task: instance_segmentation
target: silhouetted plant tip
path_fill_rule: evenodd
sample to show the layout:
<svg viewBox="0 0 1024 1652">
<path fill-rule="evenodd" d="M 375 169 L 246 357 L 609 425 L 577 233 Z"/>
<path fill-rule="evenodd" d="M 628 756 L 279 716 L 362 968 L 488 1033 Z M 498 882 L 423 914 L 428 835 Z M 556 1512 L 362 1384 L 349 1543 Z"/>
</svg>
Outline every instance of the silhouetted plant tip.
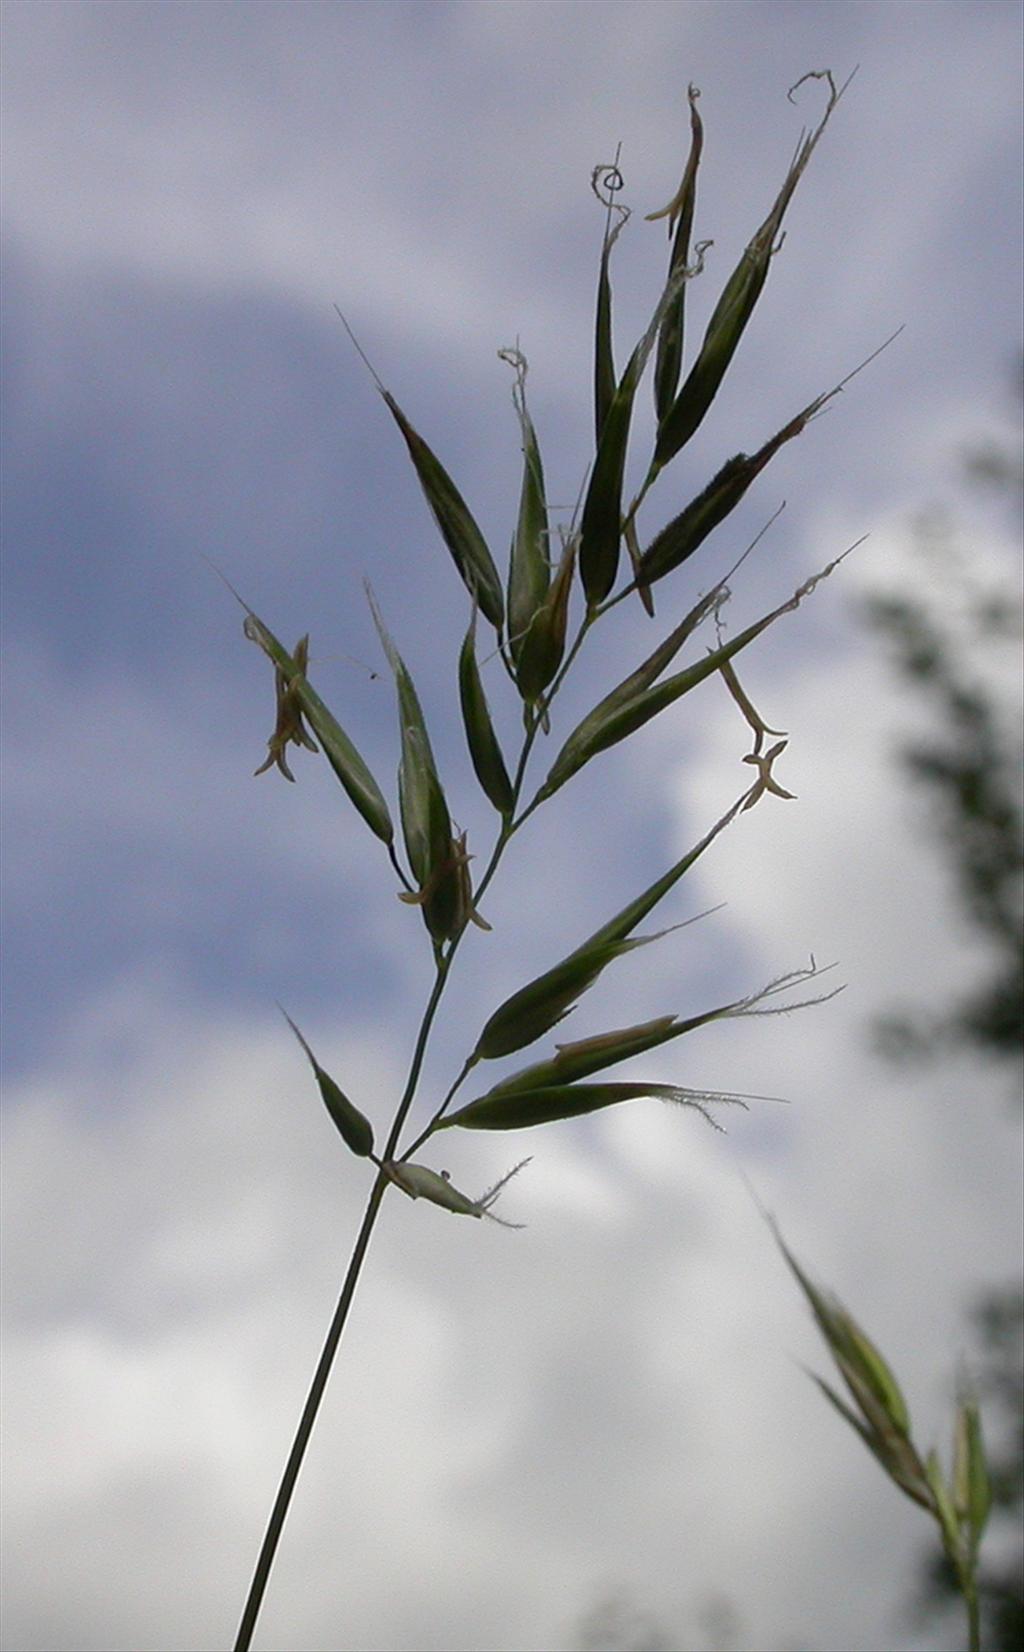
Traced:
<svg viewBox="0 0 1024 1652">
<path fill-rule="evenodd" d="M 591 184 L 606 213 L 598 273 L 593 352 L 594 451 L 576 513 L 567 524 L 554 521 L 541 442 L 527 403 L 527 361 L 519 346 L 499 352 L 514 372 L 512 394 L 521 451 L 519 503 L 503 575 L 457 482 L 370 362 L 341 309 L 337 311 L 390 416 L 462 588 L 452 586 L 452 610 L 462 644 L 452 669 L 471 777 L 492 809 L 493 839 L 485 850 L 470 845 L 440 774 L 423 701 L 368 584 L 367 597 L 394 685 L 397 714 L 397 815 L 343 725 L 311 686 L 309 634 L 289 653 L 245 601 L 245 632 L 274 668 L 275 720 L 261 772 L 275 765 L 289 781 L 288 746 L 322 753 L 362 820 L 386 846 L 400 901 L 419 912 L 427 933 L 431 980 L 403 1088 L 386 1123 L 328 1073 L 289 1016 L 326 1110 L 347 1148 L 375 1168 L 361 1228 L 270 1518 L 235 1645 L 249 1648 L 292 1493 L 384 1197 L 390 1188 L 454 1214 L 520 1226 L 493 1213 L 496 1199 L 529 1161 L 523 1158 L 478 1199 L 455 1188 L 446 1172 L 412 1159 L 442 1131 L 518 1131 L 649 1098 L 694 1110 L 717 1128 L 716 1109 L 775 1099 L 639 1076 L 596 1080 L 595 1076 L 721 1020 L 783 1013 L 827 1001 L 839 989 L 800 996 L 823 972 L 814 964 L 785 973 L 745 996 L 711 1006 L 673 1006 L 632 1025 L 587 1030 L 454 1107 L 457 1092 L 475 1069 L 546 1039 L 610 966 L 685 926 L 678 922 L 646 935 L 635 931 L 727 828 L 766 798 L 793 798 L 773 773 L 788 738 L 764 722 L 738 676 L 737 659 L 781 617 L 796 610 L 850 553 L 836 556 L 761 617 L 729 638 L 723 616 L 733 578 L 759 537 L 702 594 L 692 591 L 661 639 L 616 686 L 595 678 L 594 708 L 564 736 L 539 780 L 531 772 L 538 742 L 548 732 L 561 688 L 594 628 L 634 591 L 653 618 L 652 586 L 679 571 L 721 528 L 778 449 L 801 433 L 854 375 L 812 400 L 750 456 L 736 453 L 642 549 L 638 514 L 654 481 L 675 462 L 718 394 L 781 242 L 782 217 L 843 92 L 827 71 L 813 71 L 829 95 L 818 125 L 803 135 L 770 210 L 726 283 L 688 370 L 684 361 L 687 288 L 701 277 L 711 240 L 693 242 L 698 174 L 705 138 L 695 87 L 688 88 L 690 144 L 678 189 L 653 220 L 668 219 L 670 259 L 647 325 L 618 372 L 614 363 L 612 253 L 629 217 L 619 161 L 595 168 Z M 725 812 L 684 855 L 557 963 L 510 993 L 466 1039 L 463 1064 L 444 1096 L 429 1103 L 413 1140 L 407 1130 L 429 1041 L 467 927 L 490 928 L 479 907 L 522 825 L 596 757 L 620 744 L 710 679 L 719 681 L 753 736 L 753 749 L 735 758 L 756 768 Z M 628 506 L 623 498 L 637 393 L 652 357 L 657 426 L 640 491 Z M 851 1325 L 832 1316 L 842 1327 L 844 1358 L 877 1432 L 892 1452 L 879 1367 Z M 701 656 L 665 675 L 709 617 L 718 636 Z M 518 751 L 504 742 L 499 695 L 517 711 L 523 725 Z M 477 638 L 482 621 L 493 630 L 482 655 L 502 662 L 485 691 Z M 965 1486 L 977 1466 L 970 1418 L 964 1424 Z M 939 1495 L 922 1467 L 919 1490 L 938 1507 Z M 477 958 L 484 969 L 502 937 L 493 935 Z M 530 863 L 542 879 L 543 856 Z"/>
<path fill-rule="evenodd" d="M 876 1345 L 834 1295 L 815 1285 L 787 1246 L 775 1219 L 764 1213 L 780 1250 L 802 1291 L 848 1393 L 847 1399 L 816 1373 L 809 1373 L 828 1401 L 856 1433 L 897 1488 L 931 1515 L 937 1524 L 945 1557 L 952 1569 L 966 1608 L 970 1652 L 981 1652 L 977 1554 L 993 1501 L 977 1403 L 971 1389 L 962 1383 L 954 1415 L 951 1472 L 947 1475 L 934 1448 L 924 1458 L 912 1440 L 909 1408 L 894 1373 Z"/>
</svg>

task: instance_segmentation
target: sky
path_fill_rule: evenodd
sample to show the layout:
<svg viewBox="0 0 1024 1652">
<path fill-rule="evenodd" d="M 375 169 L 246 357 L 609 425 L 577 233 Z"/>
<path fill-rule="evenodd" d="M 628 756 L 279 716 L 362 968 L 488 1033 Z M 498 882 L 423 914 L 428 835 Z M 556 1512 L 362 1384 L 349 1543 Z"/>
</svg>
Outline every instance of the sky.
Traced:
<svg viewBox="0 0 1024 1652">
<path fill-rule="evenodd" d="M 4 9 L 5 1613 L 7 1652 L 205 1652 L 231 1644 L 273 1495 L 365 1202 L 370 1177 L 336 1135 L 277 1006 L 285 1005 L 339 1084 L 386 1133 L 431 981 L 430 948 L 381 851 L 319 757 L 295 754 L 296 786 L 257 768 L 273 721 L 273 681 L 213 563 L 285 642 L 311 632 L 311 677 L 395 803 L 394 697 L 362 589 L 368 579 L 419 688 L 454 816 L 482 866 L 496 827 L 464 752 L 454 682 L 469 606 L 389 416 L 334 312 L 341 306 L 381 379 L 456 478 L 499 559 L 512 533 L 521 463 L 505 346 L 521 348 L 556 521 L 567 522 L 591 457 L 593 300 L 603 223 L 590 172 L 618 152 L 632 215 L 613 262 L 617 362 L 643 332 L 665 271 L 665 226 L 644 222 L 678 187 L 694 82 L 706 128 L 695 234 L 715 241 L 690 292 L 690 347 L 823 99 L 807 70 L 857 71 L 799 186 L 763 297 L 714 409 L 641 518 L 651 535 L 736 451 L 750 451 L 903 326 L 903 332 L 765 472 L 729 523 L 659 589 L 656 622 L 626 602 L 582 654 L 555 714 L 550 749 L 723 573 L 784 500 L 786 508 L 736 577 L 721 623 L 735 633 L 861 537 L 858 552 L 744 657 L 743 687 L 789 742 L 776 774 L 795 801 L 768 797 L 737 819 L 658 911 L 664 925 L 721 909 L 616 965 L 573 1014 L 571 1036 L 728 1001 L 816 958 L 846 990 L 816 1010 L 711 1027 L 633 1064 L 632 1077 L 786 1098 L 729 1110 L 726 1135 L 654 1099 L 512 1136 L 451 1131 L 421 1156 L 474 1196 L 529 1154 L 498 1208 L 521 1232 L 388 1196 L 287 1525 L 254 1645 L 279 1649 L 572 1651 L 614 1601 L 690 1652 L 936 1652 L 959 1645 L 959 1626 L 912 1616 L 915 1567 L 932 1534 L 806 1380 L 826 1359 L 757 1204 L 774 1212 L 795 1252 L 864 1322 L 901 1376 L 921 1444 L 944 1443 L 972 1299 L 1020 1268 L 1019 1120 L 1000 1076 L 964 1063 L 894 1070 L 873 1049 L 872 1019 L 897 1003 L 945 1002 L 985 957 L 958 911 L 924 803 L 899 779 L 899 745 L 928 724 L 861 618 L 870 591 L 926 592 L 935 572 L 913 549 L 921 511 L 947 508 L 978 579 L 1016 583 L 1013 523 L 961 489 L 959 454 L 1013 431 L 1008 379 L 1020 342 L 1020 17 L 1012 3 L 556 3 L 8 2 Z M 709 682 L 626 744 L 600 756 L 523 828 L 483 906 L 493 931 L 468 935 L 428 1052 L 416 1118 L 426 1119 L 496 1004 L 574 946 L 696 842 L 750 782 L 747 727 L 719 683 Z M 484 677 L 507 751 L 520 723 L 494 659 Z M 1014 714 L 1011 663 L 998 652 L 974 665 Z M 631 476 L 653 429 L 643 388 Z"/>
</svg>

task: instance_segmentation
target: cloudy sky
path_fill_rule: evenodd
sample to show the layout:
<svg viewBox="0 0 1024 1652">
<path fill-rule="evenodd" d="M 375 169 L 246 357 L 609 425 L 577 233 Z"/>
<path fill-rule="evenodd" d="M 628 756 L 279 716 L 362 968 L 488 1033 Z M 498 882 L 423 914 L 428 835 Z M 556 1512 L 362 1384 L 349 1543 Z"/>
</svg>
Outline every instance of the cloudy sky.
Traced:
<svg viewBox="0 0 1024 1652">
<path fill-rule="evenodd" d="M 9 0 L 5 8 L 5 145 L 6 1625 L 8 1652 L 201 1652 L 230 1645 L 274 1491 L 369 1186 L 332 1129 L 274 1001 L 284 1003 L 347 1092 L 386 1130 L 431 980 L 429 947 L 380 850 L 320 759 L 296 755 L 297 785 L 253 774 L 272 723 L 272 682 L 210 560 L 287 642 L 309 629 L 315 681 L 393 798 L 394 702 L 361 588 L 368 576 L 421 691 L 455 816 L 483 856 L 494 828 L 463 751 L 453 674 L 467 607 L 393 425 L 333 312 L 341 305 L 386 384 L 452 470 L 497 554 L 509 543 L 521 462 L 503 345 L 521 344 L 556 517 L 566 521 L 590 456 L 589 350 L 601 219 L 588 179 L 619 145 L 633 219 L 615 252 L 618 361 L 644 328 L 665 267 L 664 226 L 642 222 L 675 191 L 686 149 L 686 83 L 698 84 L 707 134 L 696 233 L 715 242 L 689 303 L 698 328 L 822 104 L 819 84 L 785 92 L 808 69 L 858 70 L 796 196 L 761 305 L 712 414 L 646 509 L 651 534 L 737 449 L 751 450 L 904 324 L 902 336 L 767 471 L 728 526 L 662 588 L 656 626 L 625 603 L 581 658 L 553 742 L 642 656 L 785 500 L 787 509 L 737 578 L 723 623 L 739 629 L 865 533 L 857 555 L 745 658 L 744 684 L 769 723 L 790 732 L 780 777 L 798 801 L 768 799 L 736 822 L 665 904 L 665 924 L 726 907 L 619 965 L 575 1013 L 574 1035 L 741 995 L 807 960 L 835 961 L 847 991 L 816 1011 L 702 1032 L 636 1064 L 636 1076 L 787 1097 L 731 1114 L 726 1137 L 655 1100 L 514 1137 L 451 1133 L 426 1159 L 475 1194 L 527 1153 L 534 1159 L 503 1197 L 518 1234 L 389 1197 L 293 1507 L 255 1645 L 263 1649 L 573 1649 L 609 1599 L 658 1621 L 667 1646 L 735 1652 L 954 1648 L 959 1626 L 916 1623 L 906 1606 L 929 1531 L 822 1403 L 799 1367 L 823 1356 L 750 1192 L 776 1213 L 796 1251 L 865 1321 L 902 1376 L 922 1443 L 943 1437 L 971 1297 L 1020 1265 L 1019 1130 L 998 1079 L 967 1065 L 895 1072 L 872 1055 L 870 1020 L 895 1001 L 940 999 L 968 980 L 981 955 L 893 754 L 922 719 L 858 616 L 868 589 L 921 587 L 910 524 L 925 506 L 966 511 L 971 559 L 987 579 L 1012 578 L 1012 527 L 960 495 L 957 455 L 965 443 L 1010 429 L 1005 384 L 1019 341 L 1019 11 L 1007 3 L 844 3 L 202 0 Z M 494 933 L 469 935 L 425 1068 L 420 1113 L 444 1090 L 491 1009 L 660 874 L 749 784 L 747 728 L 719 685 L 709 683 L 629 744 L 602 756 L 522 831 L 485 905 Z M 509 749 L 519 720 L 494 661 L 487 683 Z"/>
</svg>

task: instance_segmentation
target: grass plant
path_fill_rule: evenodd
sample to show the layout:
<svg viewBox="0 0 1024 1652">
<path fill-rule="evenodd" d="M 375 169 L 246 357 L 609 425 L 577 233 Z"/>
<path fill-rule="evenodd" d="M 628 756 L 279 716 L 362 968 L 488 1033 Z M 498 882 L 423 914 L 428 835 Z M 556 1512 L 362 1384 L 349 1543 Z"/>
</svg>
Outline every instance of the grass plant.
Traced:
<svg viewBox="0 0 1024 1652">
<path fill-rule="evenodd" d="M 966 1609 L 969 1652 L 981 1652 L 978 1567 L 979 1547 L 992 1505 L 992 1492 L 977 1401 L 967 1382 L 962 1383 L 954 1414 L 951 1473 L 945 1472 L 936 1449 L 923 1456 L 912 1439 L 909 1409 L 898 1381 L 879 1349 L 835 1296 L 814 1284 L 784 1241 L 776 1223 L 770 1222 L 779 1248 L 806 1299 L 848 1394 L 846 1398 L 821 1377 L 811 1374 L 823 1394 L 864 1443 L 897 1489 L 927 1511 L 938 1527 L 942 1549 Z"/>
<path fill-rule="evenodd" d="M 719 1019 L 779 1013 L 824 999 L 814 961 L 730 1002 L 680 1012 L 558 1043 L 510 1076 L 488 1080 L 487 1065 L 547 1039 L 603 972 L 629 951 L 656 943 L 667 931 L 636 931 L 736 817 L 768 796 L 791 796 L 773 773 L 787 738 L 766 726 L 739 680 L 739 657 L 837 568 L 839 555 L 749 626 L 728 637 L 724 617 L 732 579 L 748 552 L 680 605 L 676 575 L 731 513 L 778 450 L 799 436 L 848 380 L 814 398 L 752 452 L 730 456 L 681 511 L 648 531 L 639 516 L 661 476 L 680 458 L 717 396 L 779 249 L 788 205 L 844 90 L 824 71 L 812 74 L 827 97 L 819 122 L 802 137 L 776 197 L 727 280 L 685 373 L 688 286 L 703 272 L 710 242 L 691 244 L 704 135 L 696 87 L 689 88 L 690 143 L 679 189 L 654 219 L 669 222 L 669 264 L 648 325 L 621 368 L 616 365 L 612 326 L 612 254 L 627 217 L 618 165 L 596 169 L 592 185 L 605 211 L 594 330 L 594 452 L 577 513 L 567 525 L 554 524 L 539 440 L 527 404 L 525 358 L 508 350 L 522 450 L 520 498 L 508 563 L 502 574 L 457 483 L 393 394 L 370 367 L 454 568 L 450 598 L 466 615 L 465 637 L 453 669 L 470 773 L 495 813 L 490 850 L 470 852 L 439 774 L 426 716 L 407 665 L 368 592 L 396 694 L 399 753 L 396 811 L 350 737 L 309 681 L 309 636 L 289 650 L 245 601 L 244 630 L 272 665 L 277 710 L 264 764 L 292 782 L 289 748 L 323 754 L 365 826 L 380 840 L 396 895 L 423 928 L 432 974 L 404 1085 L 389 1121 L 372 1120 L 321 1064 L 297 1024 L 288 1019 L 343 1144 L 369 1166 L 368 1201 L 267 1527 L 235 1643 L 235 1652 L 249 1649 L 294 1489 L 385 1196 L 393 1191 L 457 1214 L 516 1226 L 493 1208 L 524 1159 L 481 1196 L 468 1196 L 420 1157 L 445 1130 L 515 1131 L 571 1118 L 646 1096 L 691 1108 L 713 1122 L 714 1109 L 754 1098 L 651 1080 L 608 1078 L 607 1071 Z M 506 998 L 485 1021 L 441 1103 L 413 1121 L 422 1065 L 451 974 L 470 926 L 490 928 L 482 906 L 510 845 L 527 821 L 583 768 L 669 710 L 711 677 L 731 695 L 751 731 L 750 782 L 692 848 L 584 940 L 568 938 L 559 961 Z M 602 688 L 592 707 L 534 773 L 560 691 L 595 628 L 622 602 L 635 598 L 654 619 L 656 592 L 673 616 L 667 633 L 622 681 Z M 639 491 L 628 500 L 625 485 L 637 397 L 652 362 L 656 430 Z M 489 692 L 501 691 L 517 705 L 523 726 L 518 751 L 508 752 L 497 734 L 480 663 L 481 647 L 499 663 Z M 949 1543 L 962 1517 L 929 1466 L 915 1465 L 912 1494 L 935 1512 Z M 848 1364 L 864 1350 L 849 1321 L 823 1305 L 790 1258 L 823 1328 Z M 875 1408 L 858 1429 L 880 1456 L 878 1395 L 860 1367 L 856 1399 Z M 687 664 L 679 659 L 709 620 L 715 639 Z M 974 1414 L 963 1411 L 969 1480 Z"/>
</svg>

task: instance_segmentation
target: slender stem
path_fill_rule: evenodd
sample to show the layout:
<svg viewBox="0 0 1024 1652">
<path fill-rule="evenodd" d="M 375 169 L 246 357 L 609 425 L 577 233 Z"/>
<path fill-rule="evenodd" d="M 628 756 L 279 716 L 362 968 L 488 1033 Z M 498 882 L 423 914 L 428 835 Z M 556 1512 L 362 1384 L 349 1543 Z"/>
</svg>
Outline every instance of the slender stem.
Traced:
<svg viewBox="0 0 1024 1652">
<path fill-rule="evenodd" d="M 344 1283 L 305 1404 L 272 1510 L 236 1638 L 234 1652 L 248 1652 L 295 1485 L 345 1324 L 385 1189 L 389 1182 L 381 1173 L 375 1181 L 351 1258 Z"/>
<path fill-rule="evenodd" d="M 543 710 L 547 711 L 575 661 L 584 642 L 598 615 L 598 610 L 587 611 L 581 623 L 579 630 L 561 666 L 543 703 Z"/>
<path fill-rule="evenodd" d="M 979 1595 L 976 1580 L 972 1578 L 970 1584 L 964 1587 L 963 1591 L 967 1612 L 968 1622 L 969 1652 L 981 1652 L 980 1615 Z"/>
<path fill-rule="evenodd" d="M 237 1635 L 233 1652 L 248 1652 L 295 1485 L 347 1318 L 388 1180 L 382 1172 L 375 1181 L 351 1257 L 341 1293 L 306 1400 L 269 1519 Z M 442 993 L 455 946 L 438 966 L 434 984 L 420 1027 L 403 1096 L 396 1111 L 383 1157 L 391 1159 L 416 1089 L 430 1030 Z"/>
<path fill-rule="evenodd" d="M 388 845 L 388 854 L 392 865 L 400 881 L 407 892 L 413 892 L 413 886 L 404 871 L 397 857 L 393 842 Z"/>
<path fill-rule="evenodd" d="M 441 1104 L 427 1125 L 417 1138 L 405 1149 L 402 1155 L 403 1162 L 408 1160 L 430 1136 L 434 1131 L 454 1096 L 469 1073 L 477 1064 L 480 1058 L 474 1050 L 466 1059 L 457 1077 L 450 1087 Z"/>
</svg>

